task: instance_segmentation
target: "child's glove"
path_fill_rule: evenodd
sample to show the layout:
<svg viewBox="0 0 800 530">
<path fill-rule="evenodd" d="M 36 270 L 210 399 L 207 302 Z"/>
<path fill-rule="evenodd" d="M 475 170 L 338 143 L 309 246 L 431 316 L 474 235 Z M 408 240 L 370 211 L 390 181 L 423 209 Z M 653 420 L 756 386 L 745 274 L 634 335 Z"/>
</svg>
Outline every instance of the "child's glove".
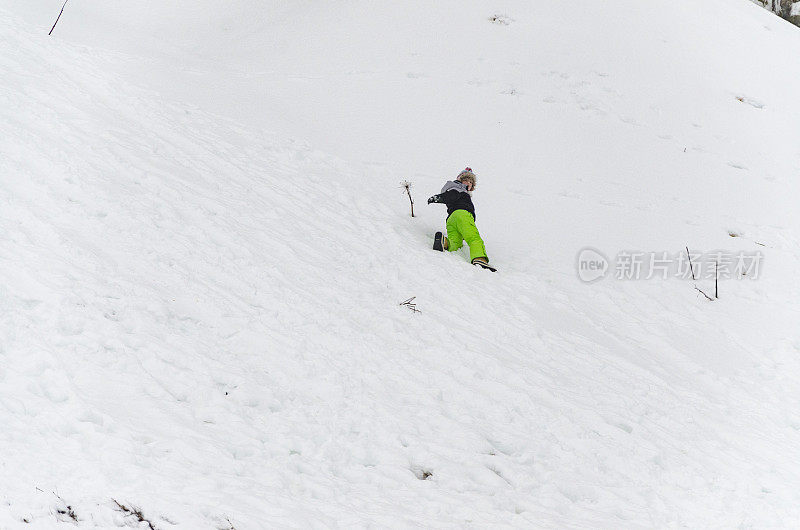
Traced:
<svg viewBox="0 0 800 530">
<path fill-rule="evenodd" d="M 428 197 L 427 203 L 429 204 L 434 203 L 438 203 L 442 202 L 441 199 L 441 195 L 435 195 L 429 198 Z"/>
</svg>

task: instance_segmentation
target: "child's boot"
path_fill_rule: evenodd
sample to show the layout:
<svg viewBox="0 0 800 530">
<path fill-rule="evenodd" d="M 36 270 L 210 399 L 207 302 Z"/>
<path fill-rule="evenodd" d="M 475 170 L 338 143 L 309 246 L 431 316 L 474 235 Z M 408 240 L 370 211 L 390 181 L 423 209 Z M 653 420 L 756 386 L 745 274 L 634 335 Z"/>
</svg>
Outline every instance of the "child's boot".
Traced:
<svg viewBox="0 0 800 530">
<path fill-rule="evenodd" d="M 444 236 L 442 232 L 436 232 L 433 245 L 433 249 L 439 251 L 447 250 L 449 246 L 448 238 Z"/>
<path fill-rule="evenodd" d="M 472 264 L 492 271 L 492 272 L 496 272 L 496 269 L 488 264 L 488 259 L 485 257 L 477 257 L 472 260 Z"/>
</svg>

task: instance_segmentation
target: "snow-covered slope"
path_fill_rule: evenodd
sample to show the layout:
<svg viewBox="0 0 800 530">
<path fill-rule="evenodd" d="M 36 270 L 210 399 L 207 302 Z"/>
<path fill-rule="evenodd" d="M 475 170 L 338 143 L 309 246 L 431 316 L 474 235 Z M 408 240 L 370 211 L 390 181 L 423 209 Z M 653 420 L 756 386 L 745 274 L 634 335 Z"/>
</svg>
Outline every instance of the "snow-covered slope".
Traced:
<svg viewBox="0 0 800 530">
<path fill-rule="evenodd" d="M 785 62 L 785 50 L 800 47 L 799 30 L 744 0 L 576 2 L 569 5 L 517 2 L 302 3 L 298 2 L 70 3 L 52 38 L 46 36 L 60 2 L 11 0 L 0 6 L 0 433 L 0 528 L 52 528 L 58 519 L 85 527 L 135 525 L 134 506 L 157 528 L 392 527 L 623 527 L 794 526 L 800 513 L 800 382 L 798 191 L 800 65 Z M 577 251 L 590 245 L 613 259 L 620 250 L 677 254 L 687 245 L 695 251 L 763 252 L 759 278 L 722 281 L 719 300 L 708 302 L 687 280 L 579 281 L 575 268 Z M 462 255 L 439 255 L 429 249 L 432 234 L 443 225 L 444 211 L 423 201 L 467 164 L 477 170 L 477 220 L 498 275 L 473 269 Z M 398 181 L 411 178 L 419 216 L 412 219 Z M 419 314 L 397 304 L 415 295 Z"/>
</svg>

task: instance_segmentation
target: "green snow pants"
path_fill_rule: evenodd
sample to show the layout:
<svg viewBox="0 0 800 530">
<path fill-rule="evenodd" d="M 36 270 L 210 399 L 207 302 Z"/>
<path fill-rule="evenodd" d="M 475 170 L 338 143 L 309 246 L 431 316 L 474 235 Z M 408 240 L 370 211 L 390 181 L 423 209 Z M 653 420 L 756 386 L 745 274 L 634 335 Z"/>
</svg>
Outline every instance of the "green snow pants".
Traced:
<svg viewBox="0 0 800 530">
<path fill-rule="evenodd" d="M 465 239 L 470 250 L 470 259 L 471 261 L 477 257 L 485 257 L 488 263 L 488 258 L 485 249 L 484 243 L 480 236 L 474 220 L 472 214 L 466 210 L 459 209 L 454 211 L 448 218 L 446 224 L 448 243 L 448 251 L 452 252 L 459 250 L 462 246 Z"/>
</svg>

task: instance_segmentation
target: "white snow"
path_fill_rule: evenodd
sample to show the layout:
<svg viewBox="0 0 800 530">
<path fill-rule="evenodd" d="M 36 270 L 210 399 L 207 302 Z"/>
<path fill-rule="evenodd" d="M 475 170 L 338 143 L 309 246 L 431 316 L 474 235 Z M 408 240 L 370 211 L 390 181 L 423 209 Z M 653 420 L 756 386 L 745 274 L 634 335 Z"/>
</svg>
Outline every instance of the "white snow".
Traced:
<svg viewBox="0 0 800 530">
<path fill-rule="evenodd" d="M 503 527 L 594 528 L 687 527 L 795 527 L 800 513 L 800 303 L 798 209 L 800 162 L 800 65 L 785 53 L 800 46 L 800 30 L 745 0 L 570 2 L 428 2 L 98 1 L 69 3 L 51 38 L 47 35 L 62 1 L 6 0 L 0 12 L 0 528 L 52 528 L 61 522 L 87 528 L 148 527 L 114 503 L 138 509 L 155 528 Z M 687 245 L 694 251 L 763 252 L 759 279 L 724 280 L 713 303 L 681 279 L 580 282 L 574 262 L 580 249 L 679 253 Z M 433 233 L 443 227 L 444 209 L 424 201 L 468 164 L 478 174 L 477 221 L 498 274 L 472 268 L 463 253 L 439 255 L 430 249 Z M 398 182 L 412 180 L 416 219 Z M 419 314 L 398 304 L 414 295 Z M 697 286 L 713 293 L 713 281 L 700 279 Z"/>
</svg>

